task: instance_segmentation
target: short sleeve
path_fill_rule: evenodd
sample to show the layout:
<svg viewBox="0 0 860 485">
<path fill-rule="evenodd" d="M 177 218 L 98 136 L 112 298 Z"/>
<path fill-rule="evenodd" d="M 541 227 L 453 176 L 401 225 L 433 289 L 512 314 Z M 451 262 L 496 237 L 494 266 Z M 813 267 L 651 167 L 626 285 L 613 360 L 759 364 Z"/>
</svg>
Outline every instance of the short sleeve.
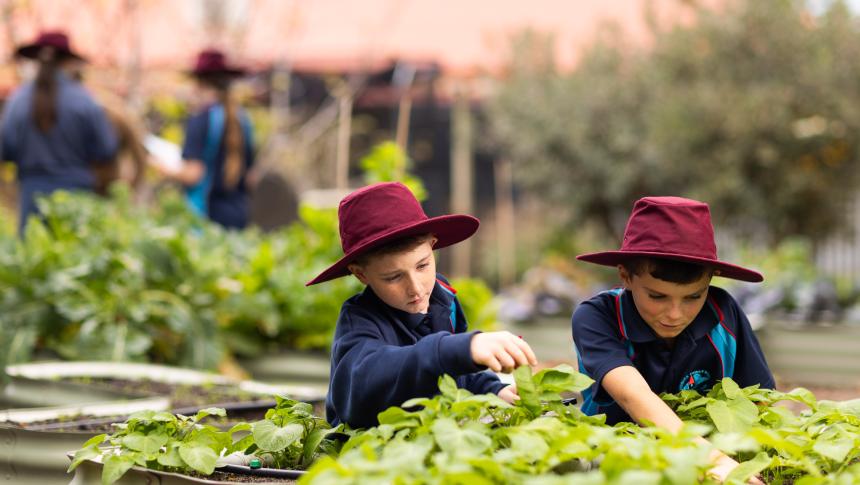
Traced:
<svg viewBox="0 0 860 485">
<path fill-rule="evenodd" d="M 581 372 L 585 373 L 595 380 L 594 394 L 597 401 L 604 401 L 610 399 L 600 385 L 606 374 L 615 368 L 633 364 L 627 354 L 627 349 L 618 330 L 614 312 L 609 306 L 613 303 L 598 296 L 580 304 L 574 313 L 572 319 L 572 332 Z"/>
<path fill-rule="evenodd" d="M 727 292 L 725 295 L 726 301 L 724 305 L 729 321 L 734 323 L 733 327 L 737 344 L 737 352 L 733 378 L 741 387 L 745 387 L 757 384 L 763 388 L 774 389 L 775 381 L 767 363 L 759 342 L 746 315 L 734 299 Z"/>
</svg>

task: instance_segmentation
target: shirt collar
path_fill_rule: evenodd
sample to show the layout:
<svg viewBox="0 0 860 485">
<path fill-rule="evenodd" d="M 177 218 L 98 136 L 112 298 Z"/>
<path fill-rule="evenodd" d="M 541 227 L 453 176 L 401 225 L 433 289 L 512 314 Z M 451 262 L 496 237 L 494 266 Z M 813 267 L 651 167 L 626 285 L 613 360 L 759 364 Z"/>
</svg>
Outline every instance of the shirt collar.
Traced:
<svg viewBox="0 0 860 485">
<path fill-rule="evenodd" d="M 385 309 L 396 319 L 403 323 L 408 329 L 413 330 L 424 321 L 428 318 L 432 318 L 436 315 L 445 315 L 447 318 L 447 312 L 454 298 L 454 294 L 442 286 L 437 278 L 431 294 L 428 310 L 426 314 L 420 313 L 410 313 L 393 307 L 387 304 L 378 297 L 369 285 L 365 287 L 364 295 Z"/>
<path fill-rule="evenodd" d="M 621 306 L 628 339 L 634 342 L 641 343 L 658 340 L 660 338 L 656 334 L 640 315 L 634 304 L 632 292 L 625 290 L 621 297 Z M 706 335 L 713 327 L 717 322 L 717 318 L 707 301 L 693 321 L 678 337 L 689 336 L 696 340 Z"/>
</svg>

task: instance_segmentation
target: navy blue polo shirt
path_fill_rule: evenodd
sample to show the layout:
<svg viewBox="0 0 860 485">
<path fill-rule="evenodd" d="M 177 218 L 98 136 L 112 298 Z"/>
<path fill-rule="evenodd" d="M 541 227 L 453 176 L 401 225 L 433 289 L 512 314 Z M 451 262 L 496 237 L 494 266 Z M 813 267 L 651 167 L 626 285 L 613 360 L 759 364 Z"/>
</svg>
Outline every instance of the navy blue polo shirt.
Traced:
<svg viewBox="0 0 860 485">
<path fill-rule="evenodd" d="M 486 372 L 472 361 L 470 347 L 471 339 L 475 332 L 468 332 L 465 316 L 454 292 L 443 277 L 437 274 L 437 281 L 432 292 L 427 314 L 412 314 L 398 310 L 384 303 L 369 286 L 361 293 L 349 298 L 342 307 L 332 344 L 330 382 L 326 403 L 326 418 L 333 426 L 343 422 L 357 429 L 378 425 L 377 414 L 392 406 L 398 406 L 411 398 L 432 396 L 438 393 L 438 380 L 444 373 L 454 377 L 458 386 L 476 394 L 497 393 L 505 386 L 494 373 Z"/>
<path fill-rule="evenodd" d="M 580 304 L 572 316 L 572 329 L 580 370 L 594 379 L 595 383 L 583 393 L 583 411 L 587 414 L 606 414 L 608 424 L 632 420 L 627 414 L 600 385 L 605 375 L 619 366 L 633 366 L 638 370 L 655 393 L 676 393 L 690 388 L 704 393 L 725 376 L 731 377 L 742 387 L 758 384 L 764 388 L 773 388 L 775 383 L 759 344 L 746 316 L 737 303 L 725 290 L 712 286 L 708 290 L 708 300 L 691 324 L 675 338 L 673 347 L 669 347 L 644 321 L 637 310 L 631 292 L 621 289 L 605 291 Z"/>
</svg>

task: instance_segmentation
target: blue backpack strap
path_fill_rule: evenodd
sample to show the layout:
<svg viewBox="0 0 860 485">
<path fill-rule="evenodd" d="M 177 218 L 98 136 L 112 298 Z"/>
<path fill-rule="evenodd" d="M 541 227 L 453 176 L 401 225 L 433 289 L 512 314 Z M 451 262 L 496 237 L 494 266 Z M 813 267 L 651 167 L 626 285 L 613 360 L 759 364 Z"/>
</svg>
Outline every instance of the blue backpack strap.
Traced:
<svg viewBox="0 0 860 485">
<path fill-rule="evenodd" d="M 445 282 L 438 278 L 437 277 L 436 281 L 443 290 L 447 293 L 452 296 L 452 299 L 450 307 L 450 320 L 452 329 L 452 333 L 456 333 L 456 295 L 457 291 L 452 287 Z"/>
<path fill-rule="evenodd" d="M 629 340 L 625 322 L 622 301 L 622 296 L 624 293 L 624 288 L 615 288 L 607 292 L 615 297 L 614 298 L 617 322 L 622 341 L 626 345 L 628 357 L 632 360 L 635 355 L 635 351 L 631 341 Z"/>
<path fill-rule="evenodd" d="M 204 216 L 208 216 L 208 199 L 213 183 L 216 158 L 221 141 L 224 129 L 224 108 L 220 105 L 216 105 L 211 108 L 209 112 L 207 129 L 203 155 L 203 161 L 205 165 L 204 175 L 200 182 L 186 190 L 186 197 L 191 207 L 195 213 Z"/>
<path fill-rule="evenodd" d="M 734 370 L 737 351 L 737 344 L 735 336 L 725 323 L 724 315 L 719 306 L 713 298 L 709 296 L 708 301 L 709 306 L 717 320 L 717 323 L 708 334 L 708 338 L 721 360 L 723 378 L 728 377 L 733 377 Z"/>
</svg>

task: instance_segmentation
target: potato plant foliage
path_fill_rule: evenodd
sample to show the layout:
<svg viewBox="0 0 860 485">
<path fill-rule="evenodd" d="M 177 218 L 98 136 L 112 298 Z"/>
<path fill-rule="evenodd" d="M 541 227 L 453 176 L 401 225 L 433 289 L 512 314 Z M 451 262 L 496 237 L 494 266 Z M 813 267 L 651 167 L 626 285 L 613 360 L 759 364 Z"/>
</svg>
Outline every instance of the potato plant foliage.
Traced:
<svg viewBox="0 0 860 485">
<path fill-rule="evenodd" d="M 216 409 L 204 410 L 192 418 L 164 413 L 139 413 L 118 426 L 117 433 L 95 437 L 76 453 L 72 468 L 85 459 L 100 456 L 105 464 L 103 481 L 110 484 L 135 464 L 161 470 L 211 473 L 219 456 L 236 451 L 261 456 L 272 467 L 309 470 L 299 481 L 304 484 L 381 483 L 408 484 L 631 484 L 677 485 L 718 483 L 708 475 L 709 454 L 714 446 L 742 463 L 728 478 L 727 483 L 741 484 L 758 475 L 768 484 L 847 485 L 860 482 L 860 400 L 839 402 L 818 400 L 802 387 L 789 392 L 740 387 L 730 379 L 725 379 L 704 397 L 693 390 L 662 396 L 686 423 L 677 435 L 659 428 L 623 423 L 608 427 L 603 416 L 586 416 L 574 405 L 566 404 L 561 395 L 586 389 L 594 381 L 565 365 L 533 373 L 525 366 L 513 373 L 521 399 L 511 405 L 494 395 L 474 395 L 461 388 L 448 376 L 440 377 L 438 395 L 413 399 L 379 413 L 379 425 L 368 429 L 331 428 L 323 419 L 311 415 L 311 406 L 279 396 L 276 407 L 268 411 L 263 421 L 238 424 L 226 432 L 198 422 L 207 415 L 224 413 Z M 778 403 L 791 400 L 802 404 L 805 410 L 797 414 Z M 693 438 L 706 436 L 713 446 L 698 445 Z"/>
</svg>

